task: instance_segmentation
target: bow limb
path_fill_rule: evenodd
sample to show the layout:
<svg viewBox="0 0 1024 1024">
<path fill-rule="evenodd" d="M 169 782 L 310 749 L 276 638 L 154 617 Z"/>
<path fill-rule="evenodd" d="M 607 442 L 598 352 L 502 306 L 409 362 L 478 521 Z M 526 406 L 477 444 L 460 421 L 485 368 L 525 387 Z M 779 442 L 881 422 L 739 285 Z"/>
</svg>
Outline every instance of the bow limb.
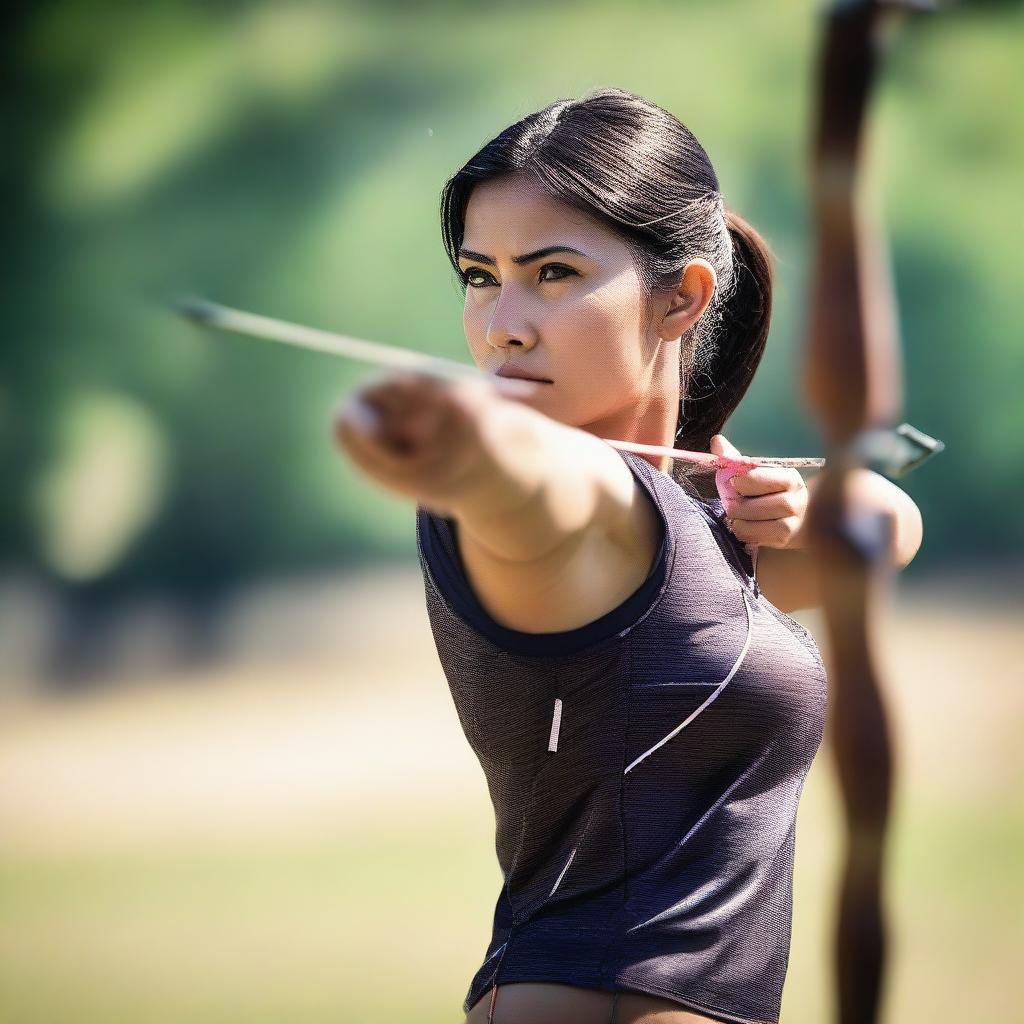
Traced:
<svg viewBox="0 0 1024 1024">
<path fill-rule="evenodd" d="M 825 439 L 829 457 L 807 512 L 808 535 L 821 595 L 830 653 L 830 728 L 845 827 L 838 910 L 836 955 L 838 1020 L 843 1024 L 873 1024 L 878 1018 L 886 956 L 886 932 L 883 899 L 884 852 L 891 800 L 893 755 L 876 651 L 874 622 L 883 599 L 892 541 L 892 521 L 857 503 L 847 483 L 850 471 L 862 463 L 856 443 L 869 429 L 893 424 L 901 405 L 900 353 L 894 292 L 882 238 L 859 192 L 859 166 L 866 112 L 884 43 L 900 13 L 919 4 L 852 0 L 835 0 L 826 12 L 817 83 L 818 103 L 812 134 L 811 178 L 814 244 L 802 391 Z"/>
</svg>

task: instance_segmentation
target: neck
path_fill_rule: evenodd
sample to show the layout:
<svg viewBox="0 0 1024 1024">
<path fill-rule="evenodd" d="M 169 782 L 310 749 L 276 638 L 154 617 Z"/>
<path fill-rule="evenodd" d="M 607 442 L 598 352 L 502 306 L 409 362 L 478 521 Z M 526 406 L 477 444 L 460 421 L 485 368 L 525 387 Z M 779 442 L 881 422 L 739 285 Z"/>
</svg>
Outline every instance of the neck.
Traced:
<svg viewBox="0 0 1024 1024">
<path fill-rule="evenodd" d="M 601 438 L 624 440 L 636 443 L 673 447 L 678 416 L 678 397 L 673 402 L 668 403 L 658 400 L 610 415 L 578 427 Z M 673 460 L 670 456 L 637 453 L 661 472 L 671 475 Z"/>
<path fill-rule="evenodd" d="M 647 379 L 641 383 L 642 398 L 634 406 L 618 408 L 607 416 L 578 427 L 600 437 L 668 447 L 674 446 L 679 411 L 680 389 L 679 375 L 680 338 L 668 343 L 660 339 L 653 343 L 653 355 L 647 366 Z M 640 454 L 656 469 L 670 475 L 673 461 L 669 456 Z"/>
</svg>

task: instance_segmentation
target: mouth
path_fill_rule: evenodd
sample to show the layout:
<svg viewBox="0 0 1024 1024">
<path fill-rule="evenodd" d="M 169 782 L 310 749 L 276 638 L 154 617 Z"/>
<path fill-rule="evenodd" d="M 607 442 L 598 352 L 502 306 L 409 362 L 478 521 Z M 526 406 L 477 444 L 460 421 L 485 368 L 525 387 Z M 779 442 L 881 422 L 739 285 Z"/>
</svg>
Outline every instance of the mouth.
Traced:
<svg viewBox="0 0 1024 1024">
<path fill-rule="evenodd" d="M 504 366 L 495 372 L 496 376 L 508 379 L 516 379 L 528 381 L 536 383 L 554 383 L 550 379 L 542 378 L 530 375 L 525 371 L 514 367 Z"/>
</svg>

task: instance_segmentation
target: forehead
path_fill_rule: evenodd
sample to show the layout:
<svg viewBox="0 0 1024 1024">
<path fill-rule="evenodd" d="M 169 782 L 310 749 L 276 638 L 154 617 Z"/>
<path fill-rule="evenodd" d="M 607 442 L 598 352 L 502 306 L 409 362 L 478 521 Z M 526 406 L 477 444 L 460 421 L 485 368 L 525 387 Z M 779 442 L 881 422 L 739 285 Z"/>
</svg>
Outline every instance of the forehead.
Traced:
<svg viewBox="0 0 1024 1024">
<path fill-rule="evenodd" d="M 598 258 L 629 258 L 629 250 L 616 234 L 594 218 L 553 198 L 534 180 L 522 175 L 480 183 L 474 189 L 467 203 L 463 244 L 465 248 L 495 256 L 516 255 L 551 244 L 560 243 L 571 244 Z"/>
</svg>

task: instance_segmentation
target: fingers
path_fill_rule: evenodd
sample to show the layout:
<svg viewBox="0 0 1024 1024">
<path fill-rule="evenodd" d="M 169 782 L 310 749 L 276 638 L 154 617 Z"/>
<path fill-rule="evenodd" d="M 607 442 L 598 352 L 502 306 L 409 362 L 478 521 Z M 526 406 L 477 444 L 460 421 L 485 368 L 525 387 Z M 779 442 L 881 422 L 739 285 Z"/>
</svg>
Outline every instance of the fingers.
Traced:
<svg viewBox="0 0 1024 1024">
<path fill-rule="evenodd" d="M 504 405 L 504 399 L 529 395 L 542 386 L 520 381 L 503 381 L 501 387 L 484 378 L 449 379 L 413 371 L 401 371 L 378 377 L 360 387 L 335 413 L 333 425 L 335 442 L 368 477 L 398 494 L 436 503 L 444 501 L 487 454 L 484 439 L 485 424 L 491 422 L 495 405 Z"/>
<path fill-rule="evenodd" d="M 800 546 L 797 537 L 802 527 L 808 506 L 808 492 L 801 479 L 800 487 L 753 497 L 740 496 L 722 502 L 727 514 L 727 525 L 736 537 L 746 543 L 779 547 Z"/>
<path fill-rule="evenodd" d="M 726 525 L 738 540 L 750 546 L 769 546 L 778 547 L 799 546 L 795 541 L 802 527 L 808 504 L 807 486 L 796 469 L 785 467 L 758 466 L 742 470 L 719 470 L 716 474 L 716 484 L 727 516 Z M 738 459 L 742 454 L 720 433 L 711 439 L 711 451 L 716 454 Z"/>
<path fill-rule="evenodd" d="M 795 515 L 803 515 L 807 506 L 807 496 L 805 491 L 784 491 L 751 498 L 740 497 L 725 504 L 727 515 L 733 518 L 745 520 L 763 521 Z"/>
<path fill-rule="evenodd" d="M 803 483 L 802 478 L 796 469 L 786 467 L 764 466 L 757 466 L 735 474 L 732 478 L 732 487 L 742 496 L 754 496 L 800 487 Z"/>
<path fill-rule="evenodd" d="M 734 536 L 744 544 L 782 548 L 789 547 L 799 532 L 803 521 L 801 517 L 795 515 L 782 518 L 763 521 L 751 521 L 740 519 L 728 518 L 726 522 Z"/>
<path fill-rule="evenodd" d="M 420 374 L 399 373 L 377 378 L 362 386 L 336 410 L 333 423 L 335 440 L 361 469 L 373 471 L 378 476 L 403 472 L 427 446 L 425 442 L 434 435 L 445 412 L 442 391 L 445 382 Z"/>
<path fill-rule="evenodd" d="M 382 419 L 378 409 L 369 402 L 356 397 L 336 411 L 333 420 L 334 437 L 336 442 L 361 469 L 396 473 L 403 467 L 406 461 L 400 446 L 396 449 L 393 441 L 384 436 L 382 429 Z"/>
<path fill-rule="evenodd" d="M 786 467 L 758 466 L 737 470 L 731 469 L 719 470 L 716 474 L 716 482 L 728 490 L 742 496 L 753 496 L 781 491 L 802 486 L 803 482 L 797 470 Z M 710 448 L 713 454 L 739 459 L 743 457 L 741 452 L 722 434 L 716 434 L 711 439 Z"/>
<path fill-rule="evenodd" d="M 710 440 L 710 449 L 713 454 L 720 455 L 732 458 L 741 458 L 742 456 L 738 449 L 722 434 L 714 434 Z"/>
<path fill-rule="evenodd" d="M 735 478 L 739 470 L 729 468 L 717 470 L 715 476 L 715 484 L 723 503 L 735 499 L 738 493 L 735 488 Z M 713 454 L 734 458 L 741 458 L 741 453 L 721 434 L 715 434 L 710 441 L 710 449 Z"/>
</svg>

